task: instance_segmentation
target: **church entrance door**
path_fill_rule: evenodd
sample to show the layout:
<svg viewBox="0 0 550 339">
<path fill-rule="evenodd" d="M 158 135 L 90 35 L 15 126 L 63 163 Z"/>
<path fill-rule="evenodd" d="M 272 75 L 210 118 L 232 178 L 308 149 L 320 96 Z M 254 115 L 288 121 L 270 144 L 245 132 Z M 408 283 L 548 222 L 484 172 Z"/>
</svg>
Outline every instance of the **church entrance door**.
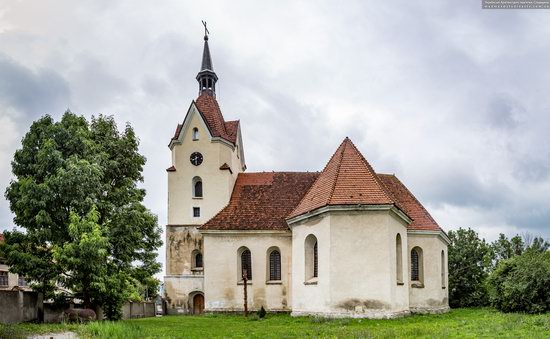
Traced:
<svg viewBox="0 0 550 339">
<path fill-rule="evenodd" d="M 196 314 L 202 314 L 204 310 L 204 297 L 202 294 L 198 294 L 194 296 L 193 301 L 193 313 Z"/>
</svg>

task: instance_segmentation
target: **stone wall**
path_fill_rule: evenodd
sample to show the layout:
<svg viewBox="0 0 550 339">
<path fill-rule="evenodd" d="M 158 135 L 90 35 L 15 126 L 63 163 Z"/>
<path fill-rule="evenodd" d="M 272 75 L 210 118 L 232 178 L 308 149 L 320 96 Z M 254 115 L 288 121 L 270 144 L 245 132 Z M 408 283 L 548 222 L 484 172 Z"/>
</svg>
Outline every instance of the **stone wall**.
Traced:
<svg viewBox="0 0 550 339">
<path fill-rule="evenodd" d="M 0 323 L 7 324 L 35 321 L 38 319 L 38 293 L 26 291 L 0 291 Z M 123 305 L 123 319 L 147 317 L 154 317 L 156 314 L 155 302 L 129 302 Z M 56 305 L 48 303 L 44 303 L 44 323 L 55 323 L 61 321 L 64 310 L 70 308 L 70 305 Z M 101 317 L 101 312 L 97 312 L 99 320 Z"/>
<path fill-rule="evenodd" d="M 122 313 L 123 313 L 122 319 L 140 318 L 145 317 L 154 317 L 156 314 L 156 308 L 154 302 L 128 302 L 123 305 Z"/>
<path fill-rule="evenodd" d="M 0 291 L 0 323 L 6 323 L 4 324 L 24 322 L 33 320 L 37 318 L 37 309 L 36 307 L 38 296 L 36 292 L 20 291 Z"/>
</svg>

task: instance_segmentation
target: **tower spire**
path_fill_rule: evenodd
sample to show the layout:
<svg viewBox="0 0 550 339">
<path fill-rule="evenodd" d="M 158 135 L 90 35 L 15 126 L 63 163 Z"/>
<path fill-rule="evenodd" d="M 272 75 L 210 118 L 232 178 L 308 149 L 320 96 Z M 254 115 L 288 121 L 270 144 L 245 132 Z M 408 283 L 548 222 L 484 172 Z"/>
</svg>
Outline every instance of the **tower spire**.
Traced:
<svg viewBox="0 0 550 339">
<path fill-rule="evenodd" d="M 208 44 L 209 34 L 205 21 L 202 21 L 205 30 L 204 41 L 204 45 L 201 68 L 199 72 L 196 77 L 199 84 L 199 95 L 206 94 L 211 95 L 215 97 L 215 85 L 218 79 L 218 78 L 213 68 L 212 60 Z"/>
</svg>

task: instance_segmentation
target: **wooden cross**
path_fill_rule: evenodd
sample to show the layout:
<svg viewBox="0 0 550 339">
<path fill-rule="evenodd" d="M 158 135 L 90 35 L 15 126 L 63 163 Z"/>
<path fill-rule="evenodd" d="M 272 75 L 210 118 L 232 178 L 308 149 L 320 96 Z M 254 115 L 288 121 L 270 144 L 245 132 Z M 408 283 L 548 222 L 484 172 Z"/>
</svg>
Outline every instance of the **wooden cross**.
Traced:
<svg viewBox="0 0 550 339">
<path fill-rule="evenodd" d="M 205 21 L 201 20 L 205 30 L 205 35 L 206 37 L 209 33 L 209 32 L 207 28 L 207 23 Z"/>
</svg>

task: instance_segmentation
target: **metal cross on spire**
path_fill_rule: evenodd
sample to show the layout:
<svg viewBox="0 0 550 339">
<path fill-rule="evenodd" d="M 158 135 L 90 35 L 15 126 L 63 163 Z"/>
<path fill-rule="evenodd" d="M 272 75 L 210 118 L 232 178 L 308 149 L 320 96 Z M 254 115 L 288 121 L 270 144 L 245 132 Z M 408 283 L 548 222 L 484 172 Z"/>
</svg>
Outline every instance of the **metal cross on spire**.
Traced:
<svg viewBox="0 0 550 339">
<path fill-rule="evenodd" d="M 205 39 L 209 34 L 209 32 L 207 28 L 207 23 L 203 20 L 201 20 L 205 30 Z"/>
</svg>

